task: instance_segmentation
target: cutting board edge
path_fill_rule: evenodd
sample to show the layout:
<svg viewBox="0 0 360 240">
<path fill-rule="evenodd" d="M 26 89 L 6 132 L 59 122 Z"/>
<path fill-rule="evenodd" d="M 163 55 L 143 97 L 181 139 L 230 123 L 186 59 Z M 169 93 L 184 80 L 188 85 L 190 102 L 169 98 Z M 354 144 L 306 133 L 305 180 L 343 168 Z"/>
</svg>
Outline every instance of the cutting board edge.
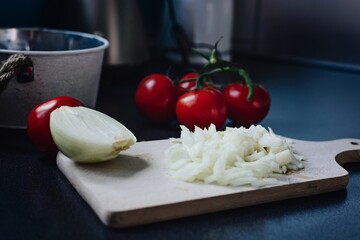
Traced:
<svg viewBox="0 0 360 240">
<path fill-rule="evenodd" d="M 349 181 L 349 174 L 336 177 L 311 181 L 295 183 L 288 185 L 282 185 L 269 188 L 261 188 L 249 191 L 233 193 L 225 196 L 217 196 L 163 205 L 149 207 L 140 209 L 128 210 L 121 212 L 117 212 L 105 211 L 103 215 L 98 215 L 101 220 L 107 227 L 114 228 L 125 228 L 165 221 L 217 212 L 267 203 L 315 195 L 346 189 Z M 254 195 L 262 195 L 254 201 Z M 153 216 L 158 216 L 155 220 Z M 240 203 L 239 198 L 243 200 Z M 158 213 L 162 210 L 162 214 Z"/>
<path fill-rule="evenodd" d="M 349 173 L 340 165 L 342 161 L 336 161 L 338 166 L 344 170 L 340 175 L 319 179 L 273 187 L 265 191 L 271 191 L 264 197 L 263 191 L 266 189 L 262 188 L 244 192 L 236 192 L 231 194 L 190 200 L 183 202 L 172 202 L 163 205 L 149 206 L 138 209 L 127 209 L 120 212 L 115 209 L 110 209 L 103 205 L 99 208 L 100 202 L 91 196 L 91 189 L 84 189 L 80 183 L 76 183 L 76 173 L 66 170 L 66 166 L 57 161 L 59 168 L 76 190 L 81 197 L 88 203 L 96 214 L 105 225 L 112 228 L 122 228 L 147 224 L 185 217 L 232 209 L 265 203 L 313 195 L 345 189 L 349 181 Z M 337 141 L 333 141 L 317 142 L 320 144 L 326 143 L 326 148 L 323 148 L 327 153 L 331 148 L 332 152 L 325 157 L 333 159 L 336 155 L 335 152 L 339 150 L 344 151 L 352 150 L 356 148 L 359 152 L 358 146 L 349 145 L 349 141 L 354 139 L 342 139 Z M 141 150 L 143 144 L 149 143 L 145 141 L 139 143 L 137 147 L 131 148 L 126 152 L 130 154 L 139 153 L 136 151 Z M 169 143 L 169 139 L 163 139 L 150 142 L 156 142 L 156 145 L 164 143 Z M 255 195 L 260 196 L 254 201 L 254 191 L 262 190 Z M 339 148 L 335 148 L 338 141 L 341 143 Z M 352 158 L 344 162 L 352 162 L 353 158 Z M 307 143 L 298 139 L 298 143 L 302 144 L 302 142 Z M 238 198 L 245 199 L 239 203 Z M 359 157 L 358 151 L 354 156 Z M 285 186 L 288 192 L 284 191 Z M 246 201 L 246 195 L 249 195 Z M 345 155 L 347 159 L 348 154 Z M 276 189 L 272 194 L 275 187 Z"/>
</svg>

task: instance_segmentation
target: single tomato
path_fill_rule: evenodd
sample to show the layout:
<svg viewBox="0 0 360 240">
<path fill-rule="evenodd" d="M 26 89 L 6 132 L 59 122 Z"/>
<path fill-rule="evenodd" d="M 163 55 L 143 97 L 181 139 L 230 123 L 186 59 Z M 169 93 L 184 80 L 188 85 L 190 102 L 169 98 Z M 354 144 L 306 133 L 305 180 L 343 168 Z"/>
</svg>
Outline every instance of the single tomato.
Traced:
<svg viewBox="0 0 360 240">
<path fill-rule="evenodd" d="M 73 106 L 71 107 L 79 106 L 83 106 L 84 104 L 78 100 L 74 98 L 67 96 L 59 96 L 48 100 L 40 104 L 33 108 L 28 117 L 27 124 L 27 132 L 30 139 L 38 148 L 40 150 L 49 153 L 57 153 L 58 149 L 52 138 L 50 130 L 50 115 L 52 111 L 62 106 Z"/>
<path fill-rule="evenodd" d="M 176 113 L 177 119 L 180 124 L 185 126 L 191 130 L 194 130 L 195 126 L 202 128 L 208 128 L 212 122 L 218 130 L 221 129 L 225 122 L 227 117 L 227 109 L 226 105 L 225 100 L 222 93 L 218 90 L 213 88 L 206 88 L 203 89 L 191 91 L 182 95 L 178 100 L 176 106 Z"/>
<path fill-rule="evenodd" d="M 177 89 L 174 84 L 172 80 L 167 76 L 163 74 L 151 74 L 142 79 L 137 88 L 135 96 L 135 102 L 138 108 L 143 115 L 153 122 L 159 124 L 167 123 L 175 118 L 175 109 L 176 101 L 178 97 Z"/>
<path fill-rule="evenodd" d="M 247 100 L 247 97 L 249 89 L 247 85 L 240 83 L 232 83 L 225 86 L 224 93 L 225 99 L 228 109 L 229 118 L 237 125 L 247 127 L 258 123 L 265 118 L 270 108 L 271 101 L 270 96 L 268 92 L 265 88 L 260 85 L 254 85 L 254 92 L 252 100 Z"/>
<path fill-rule="evenodd" d="M 190 72 L 181 77 L 180 82 L 177 86 L 178 91 L 180 96 L 185 93 L 191 91 L 196 90 L 196 78 L 199 77 L 199 74 L 195 72 Z M 203 88 L 211 88 L 213 84 L 212 84 L 211 80 L 207 79 L 208 80 L 202 83 Z"/>
<path fill-rule="evenodd" d="M 195 79 L 199 76 L 198 73 L 192 72 L 190 72 L 181 77 L 180 82 L 177 86 L 181 96 L 183 94 L 185 93 L 196 89 L 196 81 Z"/>
</svg>

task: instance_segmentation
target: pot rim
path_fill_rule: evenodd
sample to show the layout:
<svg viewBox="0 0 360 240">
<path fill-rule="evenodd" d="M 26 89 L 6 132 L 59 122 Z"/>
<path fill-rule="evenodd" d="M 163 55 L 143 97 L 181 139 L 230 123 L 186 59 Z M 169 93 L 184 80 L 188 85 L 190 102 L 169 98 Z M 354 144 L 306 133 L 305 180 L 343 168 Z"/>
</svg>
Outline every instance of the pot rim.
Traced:
<svg viewBox="0 0 360 240">
<path fill-rule="evenodd" d="M 66 55 L 86 53 L 100 51 L 102 51 L 109 47 L 109 41 L 103 37 L 93 34 L 76 31 L 70 30 L 65 30 L 49 28 L 27 27 L 21 27 L 19 28 L 0 28 L 0 31 L 5 30 L 14 30 L 35 31 L 48 32 L 73 35 L 83 37 L 83 38 L 94 39 L 102 43 L 100 46 L 92 47 L 81 49 L 70 50 L 52 51 L 36 51 L 18 50 L 0 49 L 0 54 L 4 53 L 9 54 L 13 54 L 36 55 L 42 56 L 47 55 Z"/>
</svg>

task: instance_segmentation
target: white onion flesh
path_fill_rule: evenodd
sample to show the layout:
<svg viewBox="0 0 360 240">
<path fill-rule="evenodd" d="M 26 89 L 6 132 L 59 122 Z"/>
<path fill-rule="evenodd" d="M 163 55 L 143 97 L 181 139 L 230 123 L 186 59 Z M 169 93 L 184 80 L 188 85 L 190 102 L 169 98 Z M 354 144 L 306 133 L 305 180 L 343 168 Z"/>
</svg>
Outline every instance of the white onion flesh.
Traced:
<svg viewBox="0 0 360 240">
<path fill-rule="evenodd" d="M 118 121 L 103 113 L 86 107 L 73 107 L 63 106 L 51 112 L 50 119 L 50 128 L 53 139 L 60 151 L 73 160 L 77 162 L 85 162 L 89 163 L 106 161 L 117 157 L 119 152 L 127 149 L 137 141 L 133 133 Z"/>
<path fill-rule="evenodd" d="M 208 129 L 195 128 L 194 132 L 189 131 L 186 127 L 181 126 L 182 131 L 179 139 L 173 139 L 173 145 L 165 151 L 165 156 L 169 164 L 169 170 L 171 175 L 175 178 L 182 181 L 191 182 L 197 181 L 214 184 L 236 186 L 247 185 L 258 187 L 271 184 L 275 184 L 281 180 L 287 179 L 285 174 L 288 169 L 298 169 L 303 168 L 302 157 L 293 154 L 287 141 L 274 134 L 271 129 L 267 130 L 260 125 L 254 126 L 247 128 L 242 127 L 238 128 L 227 127 L 224 131 L 216 131 L 215 125 L 211 125 Z"/>
</svg>

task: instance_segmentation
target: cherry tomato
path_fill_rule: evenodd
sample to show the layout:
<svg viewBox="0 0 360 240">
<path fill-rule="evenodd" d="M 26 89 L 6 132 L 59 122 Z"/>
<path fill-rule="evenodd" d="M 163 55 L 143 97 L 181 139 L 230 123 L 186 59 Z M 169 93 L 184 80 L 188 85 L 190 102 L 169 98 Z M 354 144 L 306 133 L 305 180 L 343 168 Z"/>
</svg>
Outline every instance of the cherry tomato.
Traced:
<svg viewBox="0 0 360 240">
<path fill-rule="evenodd" d="M 196 82 L 195 77 L 196 79 L 199 75 L 200 74 L 193 72 L 191 72 L 186 74 L 180 79 L 180 83 L 181 81 L 185 81 L 177 85 L 179 94 L 179 96 L 187 92 L 192 91 L 196 89 Z M 212 83 L 208 81 L 203 83 L 203 88 L 211 88 L 212 84 Z M 186 81 L 184 80 L 189 80 L 187 79 L 195 79 L 192 81 Z"/>
<path fill-rule="evenodd" d="M 254 85 L 254 93 L 253 97 L 249 102 L 247 99 L 248 92 L 249 90 L 247 85 L 240 83 L 231 83 L 226 86 L 224 90 L 225 99 L 228 109 L 229 118 L 237 125 L 248 127 L 252 125 L 252 124 L 256 124 L 263 120 L 269 111 L 271 102 L 269 94 L 265 88 L 259 85 Z"/>
<path fill-rule="evenodd" d="M 74 98 L 67 96 L 59 96 L 48 100 L 40 104 L 33 108 L 28 117 L 27 125 L 27 129 L 28 135 L 31 141 L 42 151 L 49 153 L 57 153 L 58 149 L 52 138 L 50 130 L 50 115 L 52 111 L 62 106 L 81 106 L 85 105 L 78 100 Z"/>
<path fill-rule="evenodd" d="M 209 127 L 212 122 L 218 130 L 223 126 L 226 120 L 227 116 L 227 109 L 224 97 L 220 91 L 213 88 L 208 88 L 204 89 L 191 91 L 182 95 L 178 100 L 176 106 L 176 115 L 179 123 L 185 126 L 191 130 L 194 130 L 194 127 L 197 126 L 201 128 L 205 128 Z"/>
<path fill-rule="evenodd" d="M 142 79 L 138 86 L 135 96 L 135 102 L 138 108 L 143 115 L 153 122 L 159 124 L 167 123 L 175 118 L 175 109 L 176 101 L 178 97 L 177 89 L 171 79 L 165 75 L 161 74 L 151 74 Z"/>
<path fill-rule="evenodd" d="M 186 82 L 183 82 L 178 85 L 178 89 L 181 95 L 185 93 L 196 89 L 196 81 L 186 81 L 185 80 L 197 78 L 198 77 L 198 73 L 190 72 L 181 77 L 180 82 L 183 81 L 185 81 Z"/>
</svg>

